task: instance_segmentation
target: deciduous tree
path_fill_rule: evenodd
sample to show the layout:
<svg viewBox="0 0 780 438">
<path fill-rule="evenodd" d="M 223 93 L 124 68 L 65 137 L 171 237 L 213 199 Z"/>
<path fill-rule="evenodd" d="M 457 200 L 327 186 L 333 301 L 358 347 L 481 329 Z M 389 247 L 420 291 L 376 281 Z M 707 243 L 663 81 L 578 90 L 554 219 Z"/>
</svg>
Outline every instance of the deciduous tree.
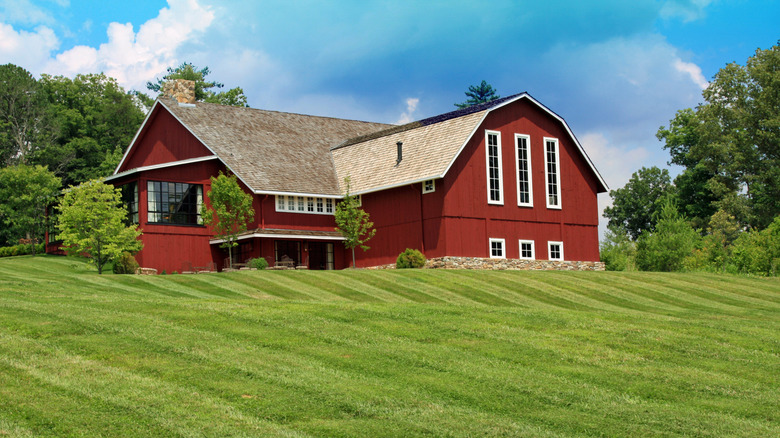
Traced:
<svg viewBox="0 0 780 438">
<path fill-rule="evenodd" d="M 12 64 L 0 65 L 0 165 L 5 165 L 17 163 L 26 163 L 32 153 L 48 144 L 54 138 L 54 131 L 49 113 L 46 99 L 37 80 L 27 70 Z"/>
<path fill-rule="evenodd" d="M 102 74 L 79 74 L 73 79 L 62 76 L 42 75 L 40 82 L 49 102 L 49 107 L 58 128 L 57 140 L 36 153 L 32 161 L 38 164 L 46 165 L 63 179 L 63 185 L 76 185 L 90 179 L 105 177 L 112 173 L 143 120 L 144 114 L 138 106 L 134 96 L 119 86 L 116 80 Z"/>
<path fill-rule="evenodd" d="M 371 248 L 364 244 L 373 237 L 376 233 L 370 218 L 369 214 L 359 207 L 359 202 L 358 197 L 350 194 L 350 180 L 348 177 L 344 180 L 346 188 L 346 192 L 344 197 L 336 206 L 335 213 L 335 220 L 337 225 L 337 229 L 345 239 L 344 244 L 346 248 L 351 250 L 352 254 L 352 266 L 356 268 L 355 253 L 355 247 L 359 247 L 365 251 Z"/>
<path fill-rule="evenodd" d="M 687 167 L 684 173 L 693 171 L 698 173 L 692 186 L 703 203 L 710 202 L 712 211 L 720 209 L 732 215 L 742 223 L 761 229 L 767 226 L 780 212 L 780 148 L 780 47 L 776 45 L 766 50 L 758 49 L 744 66 L 733 63 L 719 70 L 703 93 L 705 102 L 694 109 L 687 109 L 678 112 L 668 128 L 661 127 L 657 134 L 671 154 L 672 162 Z M 685 204 L 690 200 L 681 198 Z"/>
<path fill-rule="evenodd" d="M 637 241 L 636 264 L 641 270 L 650 271 L 664 271 L 668 272 L 682 270 L 685 259 L 691 255 L 695 246 L 700 239 L 699 235 L 679 213 L 672 199 L 668 198 L 663 203 L 654 232 L 645 231 Z"/>
<path fill-rule="evenodd" d="M 649 168 L 644 167 L 633 174 L 628 182 L 624 187 L 609 192 L 613 202 L 613 206 L 605 208 L 603 216 L 609 220 L 609 227 L 616 230 L 623 229 L 635 240 L 645 231 L 652 231 L 655 226 L 657 215 L 663 205 L 665 198 L 671 194 L 672 186 L 668 170 L 653 166 Z"/>
<path fill-rule="evenodd" d="M 220 247 L 228 249 L 229 257 L 229 265 L 233 267 L 232 249 L 238 244 L 237 239 L 240 234 L 247 230 L 247 222 L 253 220 L 255 212 L 252 206 L 252 196 L 242 190 L 235 175 L 225 175 L 220 171 L 218 177 L 211 177 L 211 187 L 207 194 L 211 206 L 203 205 L 201 214 L 204 224 L 211 226 L 216 238 L 224 240 Z"/>
<path fill-rule="evenodd" d="M 125 251 L 133 253 L 142 250 L 142 242 L 137 239 L 141 234 L 136 225 L 126 225 L 127 210 L 123 206 L 119 190 L 101 180 L 91 180 L 76 186 L 71 186 L 65 190 L 64 195 L 59 205 L 58 227 L 63 244 L 63 249 L 70 254 L 80 255 L 85 254 L 90 257 L 90 262 L 95 264 L 100 275 L 105 264 L 117 258 Z"/>
<path fill-rule="evenodd" d="M 61 186 L 61 180 L 45 168 L 41 166 L 29 166 L 21 164 L 0 169 L 0 223 L 9 234 L 6 239 L 12 235 L 17 239 L 25 234 L 32 242 L 32 254 L 35 255 L 35 241 L 43 237 L 45 231 L 46 217 L 46 208 L 54 202 Z"/>
</svg>

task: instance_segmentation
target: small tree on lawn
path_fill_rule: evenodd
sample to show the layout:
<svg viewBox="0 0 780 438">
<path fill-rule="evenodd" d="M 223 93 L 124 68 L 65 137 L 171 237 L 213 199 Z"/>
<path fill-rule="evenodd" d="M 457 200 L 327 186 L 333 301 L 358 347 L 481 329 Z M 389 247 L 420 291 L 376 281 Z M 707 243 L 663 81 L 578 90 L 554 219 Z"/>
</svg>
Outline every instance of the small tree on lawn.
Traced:
<svg viewBox="0 0 780 438">
<path fill-rule="evenodd" d="M 369 214 L 360 208 L 357 196 L 350 195 L 350 179 L 345 177 L 346 193 L 344 199 L 336 205 L 335 214 L 335 220 L 337 225 L 337 229 L 345 238 L 344 244 L 347 249 L 351 249 L 352 253 L 353 268 L 356 267 L 355 256 L 355 247 L 358 246 L 365 251 L 370 248 L 364 244 L 375 235 L 376 231 L 373 227 L 373 222 L 370 221 Z"/>
<path fill-rule="evenodd" d="M 217 177 L 211 177 L 211 188 L 207 193 L 211 206 L 203 205 L 201 214 L 204 224 L 212 227 L 216 237 L 224 240 L 220 247 L 228 249 L 230 266 L 233 266 L 232 250 L 237 244 L 238 235 L 247 230 L 247 222 L 254 219 L 254 210 L 252 206 L 252 196 L 243 191 L 237 181 L 235 175 L 225 175 L 221 171 Z"/>
<path fill-rule="evenodd" d="M 72 255 L 86 254 L 97 267 L 100 275 L 105 264 L 117 258 L 125 251 L 133 253 L 141 250 L 143 245 L 137 238 L 142 234 L 135 224 L 129 226 L 125 225 L 127 212 L 122 203 L 119 190 L 101 180 L 90 180 L 78 186 L 70 186 L 65 192 L 59 206 L 60 215 L 57 226 L 66 252 Z"/>
</svg>

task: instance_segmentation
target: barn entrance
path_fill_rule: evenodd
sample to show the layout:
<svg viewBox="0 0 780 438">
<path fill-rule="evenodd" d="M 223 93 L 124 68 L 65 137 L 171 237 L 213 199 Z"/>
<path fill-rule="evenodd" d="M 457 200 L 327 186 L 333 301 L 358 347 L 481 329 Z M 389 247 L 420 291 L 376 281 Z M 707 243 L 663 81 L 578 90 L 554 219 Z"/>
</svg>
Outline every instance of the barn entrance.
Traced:
<svg viewBox="0 0 780 438">
<path fill-rule="evenodd" d="M 308 242 L 309 264 L 309 269 L 320 270 L 334 270 L 334 247 L 333 243 L 319 242 Z"/>
</svg>

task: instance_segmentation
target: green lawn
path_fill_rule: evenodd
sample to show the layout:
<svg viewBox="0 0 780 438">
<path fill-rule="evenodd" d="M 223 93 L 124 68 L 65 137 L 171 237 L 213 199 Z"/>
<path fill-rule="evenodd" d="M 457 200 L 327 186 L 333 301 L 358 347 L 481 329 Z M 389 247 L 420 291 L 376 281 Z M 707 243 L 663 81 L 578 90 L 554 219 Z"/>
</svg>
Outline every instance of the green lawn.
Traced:
<svg viewBox="0 0 780 438">
<path fill-rule="evenodd" d="M 78 259 L 59 257 L 0 258 L 0 436 L 677 436 L 780 436 L 780 284 L 779 280 L 702 274 L 613 273 L 598 272 L 348 271 L 335 272 L 261 271 L 203 275 L 135 276 L 99 275 Z"/>
</svg>

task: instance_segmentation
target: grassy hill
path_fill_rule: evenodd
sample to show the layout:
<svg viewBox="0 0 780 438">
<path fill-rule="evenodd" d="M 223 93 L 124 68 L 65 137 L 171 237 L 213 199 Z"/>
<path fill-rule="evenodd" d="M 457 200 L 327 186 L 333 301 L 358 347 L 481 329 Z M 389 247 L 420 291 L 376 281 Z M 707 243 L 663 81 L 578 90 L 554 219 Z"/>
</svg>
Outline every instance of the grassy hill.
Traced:
<svg viewBox="0 0 780 438">
<path fill-rule="evenodd" d="M 303 271 L 263 271 L 205 275 L 133 276 L 99 275 L 78 259 L 59 257 L 0 258 L 0 436 L 673 436 L 780 436 L 780 284 L 779 280 L 700 274 L 572 272 L 372 271 L 311 272 Z"/>
</svg>

